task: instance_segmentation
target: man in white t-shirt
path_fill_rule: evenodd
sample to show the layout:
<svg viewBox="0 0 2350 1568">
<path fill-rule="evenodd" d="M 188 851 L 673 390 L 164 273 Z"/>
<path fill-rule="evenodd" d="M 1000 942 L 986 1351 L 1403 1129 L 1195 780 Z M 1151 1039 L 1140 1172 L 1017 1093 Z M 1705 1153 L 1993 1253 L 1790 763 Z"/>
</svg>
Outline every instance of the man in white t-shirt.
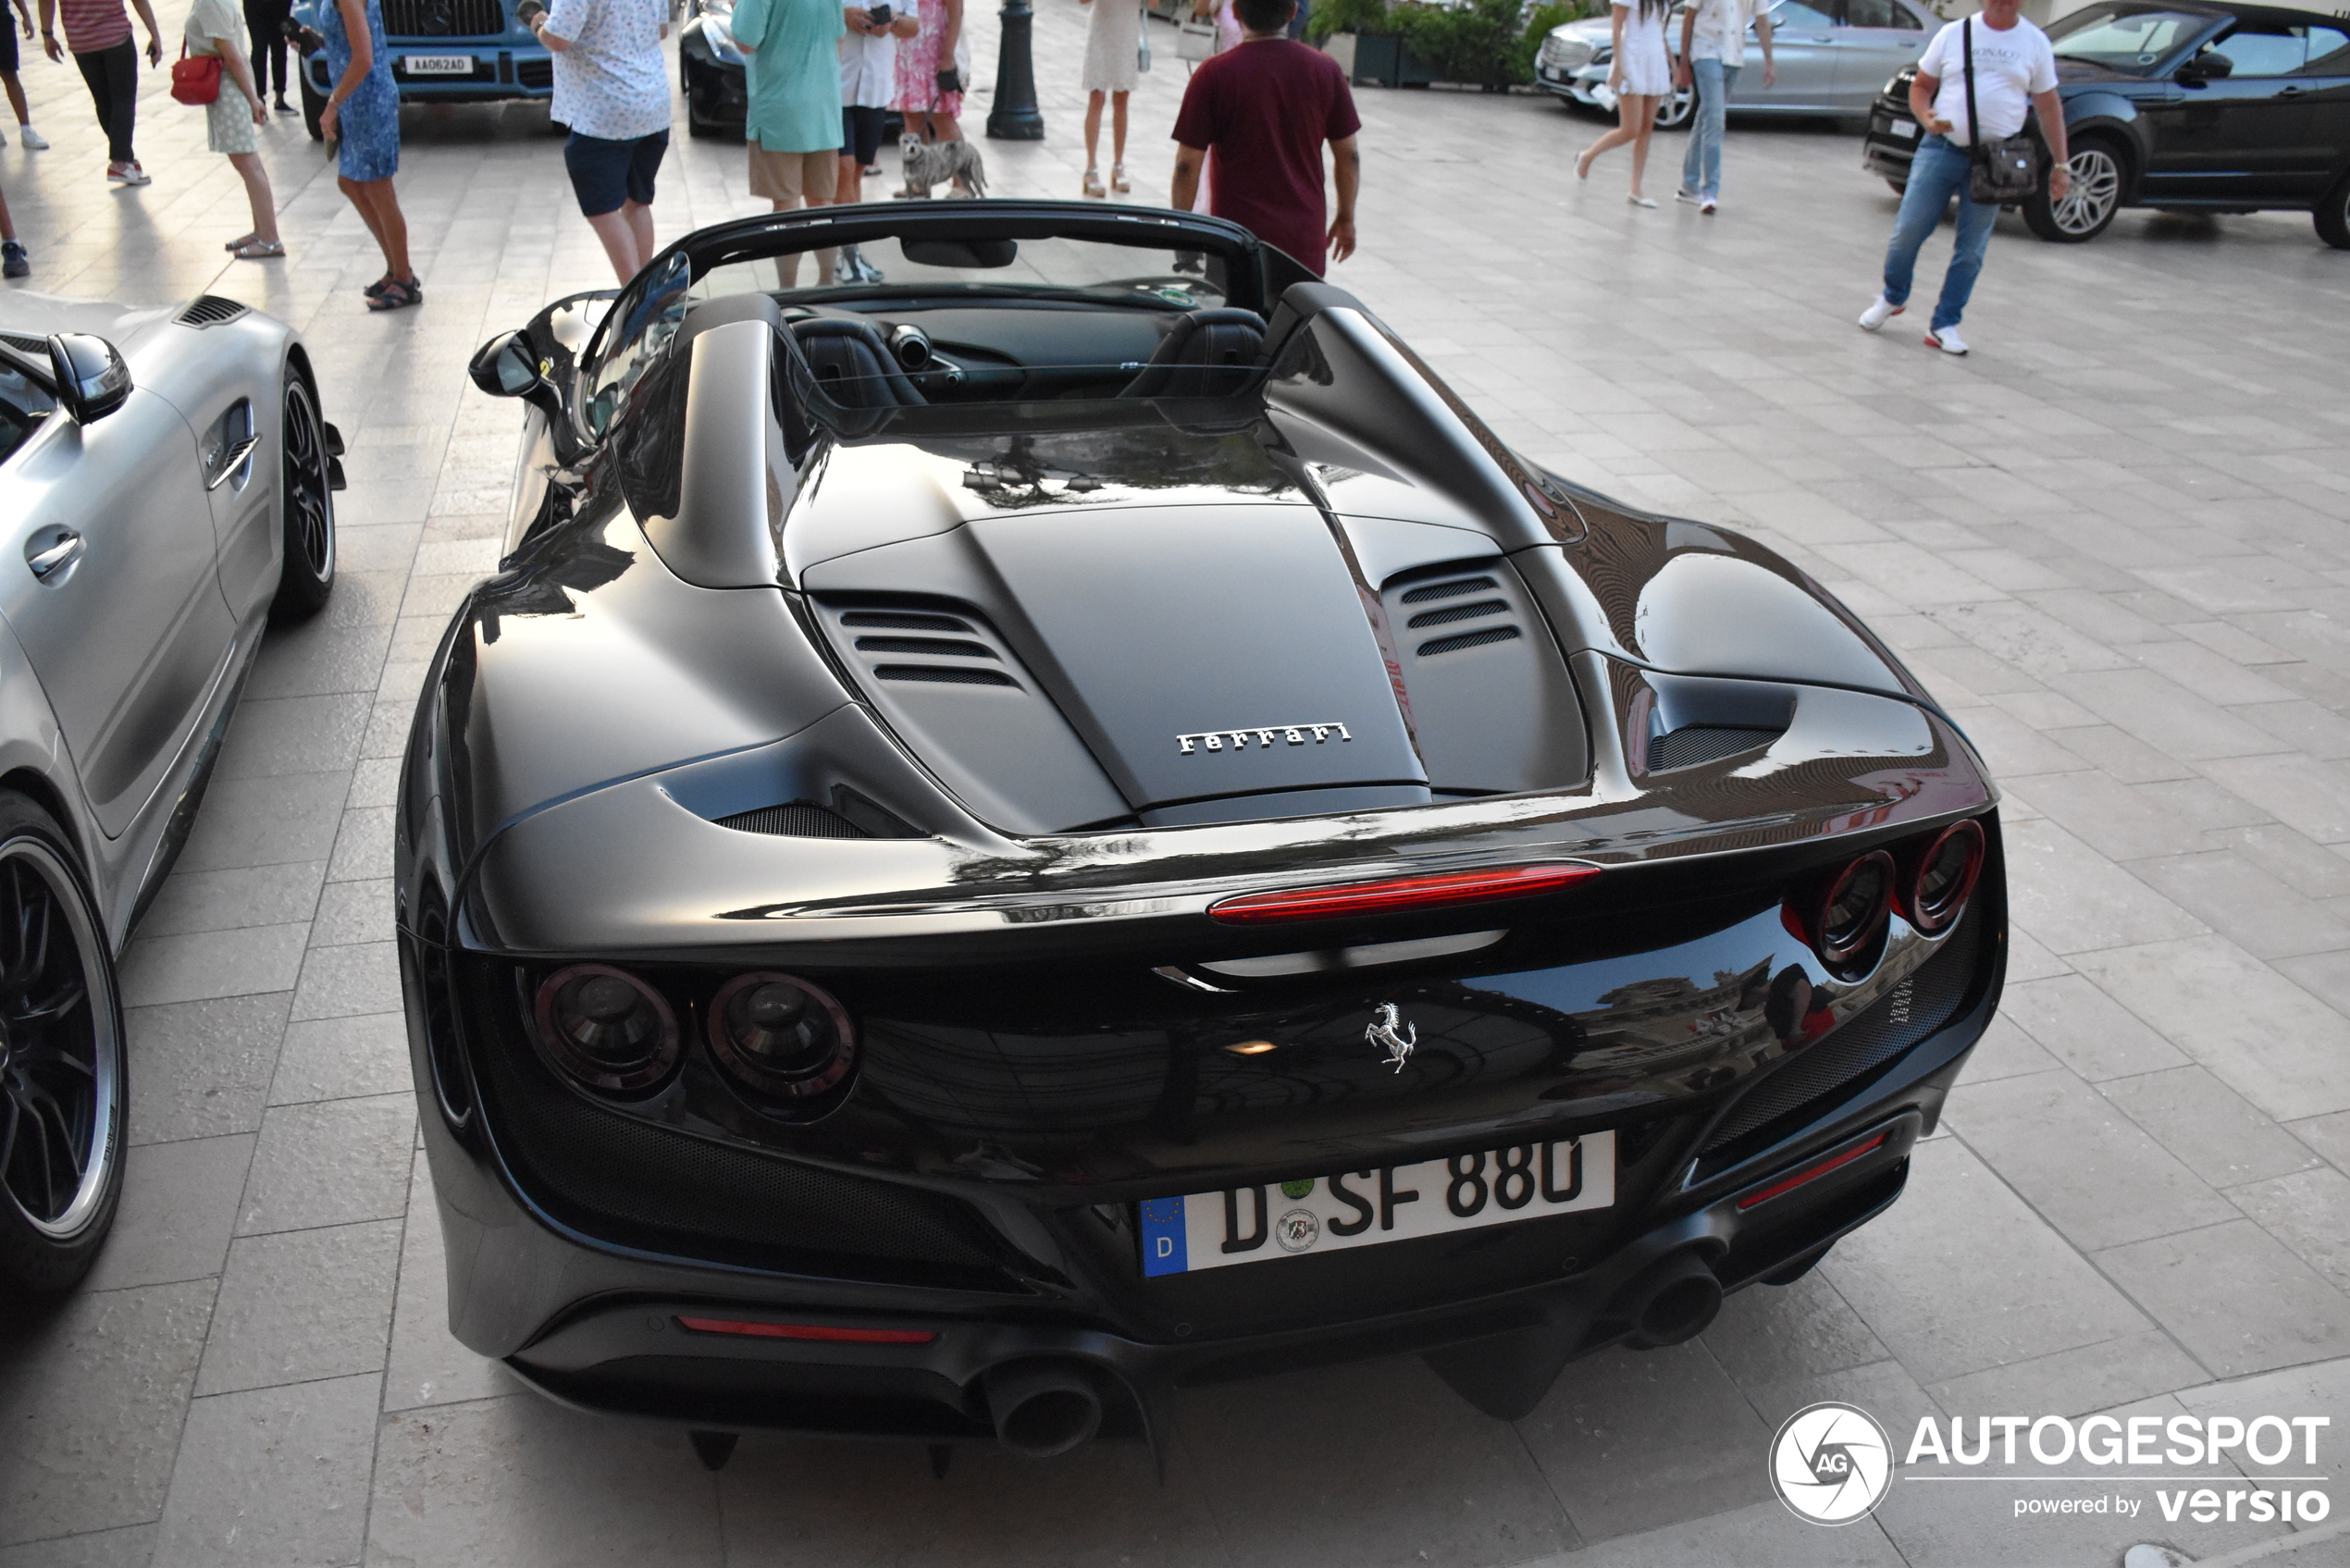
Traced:
<svg viewBox="0 0 2350 1568">
<path fill-rule="evenodd" d="M 1711 215 L 1717 209 L 1727 97 L 1742 70 L 1746 32 L 1752 28 L 1762 49 L 1764 88 L 1775 85 L 1770 0 L 1696 0 L 1684 12 L 1680 56 L 1676 70 L 1677 86 L 1695 86 L 1698 99 L 1676 200 L 1696 204 L 1702 214 Z"/>
<path fill-rule="evenodd" d="M 1998 142 L 2021 132 L 2028 111 L 2035 115 L 2053 160 L 2047 178 L 2051 200 L 2062 200 L 2070 186 L 2069 150 L 2051 45 L 2045 32 L 2019 16 L 2019 0 L 1986 0 L 1981 15 L 1945 26 L 1923 53 L 1910 93 L 1910 105 L 1924 132 L 1912 164 L 1885 263 L 1883 293 L 1859 316 L 1860 327 L 1873 332 L 1905 308 L 1918 252 L 1955 194 L 1959 199 L 1956 245 L 1924 343 L 1947 353 L 1963 356 L 1969 350 L 1956 330 L 1979 275 L 1998 205 L 1975 201 L 1968 194 L 1973 144 Z M 1981 114 L 1980 139 L 1969 117 L 1965 64 L 1971 46 L 1975 103 Z"/>
<path fill-rule="evenodd" d="M 662 43 L 667 32 L 665 0 L 552 0 L 551 11 L 528 4 L 517 9 L 553 56 L 552 120 L 570 128 L 564 160 L 582 212 L 602 242 L 620 280 L 625 284 L 649 260 L 656 245 L 650 209 L 657 172 L 668 148 L 671 90 Z"/>
</svg>

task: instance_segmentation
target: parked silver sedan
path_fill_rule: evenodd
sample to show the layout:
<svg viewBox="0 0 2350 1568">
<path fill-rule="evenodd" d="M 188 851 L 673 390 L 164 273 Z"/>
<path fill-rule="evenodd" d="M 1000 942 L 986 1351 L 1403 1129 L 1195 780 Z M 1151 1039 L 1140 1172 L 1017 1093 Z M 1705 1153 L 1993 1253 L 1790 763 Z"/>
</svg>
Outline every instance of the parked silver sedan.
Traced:
<svg viewBox="0 0 2350 1568">
<path fill-rule="evenodd" d="M 1760 45 L 1750 30 L 1746 64 L 1728 100 L 1731 111 L 1804 117 L 1865 117 L 1890 76 L 1912 64 L 1942 22 L 1918 0 L 1780 0 L 1771 7 L 1776 84 L 1764 87 Z M 1612 19 L 1605 16 L 1564 23 L 1551 31 L 1536 61 L 1538 84 L 1583 106 L 1613 114 L 1616 99 L 1606 84 L 1613 56 Z M 1694 109 L 1694 93 L 1683 87 L 1659 105 L 1657 124 L 1667 129 L 1684 125 Z M 1682 30 L 1682 7 L 1676 6 L 1667 22 L 1667 43 L 1677 57 Z"/>
<path fill-rule="evenodd" d="M 178 307 L 148 311 L 13 291 L 0 297 L 0 1293 L 62 1291 L 94 1262 L 119 1196 L 126 1128 L 124 1031 L 113 961 L 184 841 L 267 621 L 312 614 L 328 600 L 335 571 L 332 491 L 340 486 L 340 438 L 321 417 L 312 362 L 292 328 L 238 302 L 204 295 Z"/>
</svg>

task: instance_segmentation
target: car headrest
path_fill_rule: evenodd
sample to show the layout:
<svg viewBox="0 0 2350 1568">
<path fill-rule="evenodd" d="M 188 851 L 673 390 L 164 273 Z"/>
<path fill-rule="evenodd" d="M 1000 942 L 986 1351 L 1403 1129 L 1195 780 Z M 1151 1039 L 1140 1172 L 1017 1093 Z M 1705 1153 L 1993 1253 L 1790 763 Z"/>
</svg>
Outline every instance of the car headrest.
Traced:
<svg viewBox="0 0 2350 1568">
<path fill-rule="evenodd" d="M 903 372 L 877 327 L 864 319 L 823 316 L 796 320 L 789 327 L 819 386 L 832 400 L 852 409 L 877 409 L 923 405 L 927 401 Z"/>
<path fill-rule="evenodd" d="M 1142 370 L 1119 394 L 1123 398 L 1217 396 L 1236 392 L 1257 365 L 1265 323 L 1253 312 L 1236 307 L 1193 311 L 1177 317 Z"/>
</svg>

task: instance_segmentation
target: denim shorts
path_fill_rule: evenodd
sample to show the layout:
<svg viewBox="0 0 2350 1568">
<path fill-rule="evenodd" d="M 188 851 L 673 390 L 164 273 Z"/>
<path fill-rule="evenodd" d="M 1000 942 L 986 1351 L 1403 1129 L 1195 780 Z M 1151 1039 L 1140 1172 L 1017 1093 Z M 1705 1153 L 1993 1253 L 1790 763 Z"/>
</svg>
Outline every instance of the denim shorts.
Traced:
<svg viewBox="0 0 2350 1568">
<path fill-rule="evenodd" d="M 649 206 L 654 199 L 656 175 L 668 148 L 669 131 L 665 130 L 630 140 L 608 140 L 572 132 L 564 149 L 565 163 L 583 216 L 594 217 L 619 210 L 627 201 Z"/>
</svg>

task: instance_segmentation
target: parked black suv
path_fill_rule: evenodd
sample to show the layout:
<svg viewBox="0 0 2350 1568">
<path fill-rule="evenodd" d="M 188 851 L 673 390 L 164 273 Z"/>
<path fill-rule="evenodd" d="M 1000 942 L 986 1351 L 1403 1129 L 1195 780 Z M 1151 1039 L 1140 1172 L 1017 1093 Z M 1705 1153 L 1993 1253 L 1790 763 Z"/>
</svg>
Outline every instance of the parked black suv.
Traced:
<svg viewBox="0 0 2350 1568">
<path fill-rule="evenodd" d="M 2022 205 L 2028 226 L 2044 240 L 2079 242 L 2103 232 L 2122 205 L 2235 213 L 2269 209 L 2312 210 L 2318 233 L 2329 245 L 2350 250 L 2350 17 L 2214 0 L 2100 0 L 2050 25 L 2070 142 L 2072 188 L 2066 199 L 2051 203 L 2045 191 Z M 1873 109 L 1863 166 L 1902 190 L 1920 130 L 1908 105 L 1912 67 L 1890 80 Z"/>
</svg>

